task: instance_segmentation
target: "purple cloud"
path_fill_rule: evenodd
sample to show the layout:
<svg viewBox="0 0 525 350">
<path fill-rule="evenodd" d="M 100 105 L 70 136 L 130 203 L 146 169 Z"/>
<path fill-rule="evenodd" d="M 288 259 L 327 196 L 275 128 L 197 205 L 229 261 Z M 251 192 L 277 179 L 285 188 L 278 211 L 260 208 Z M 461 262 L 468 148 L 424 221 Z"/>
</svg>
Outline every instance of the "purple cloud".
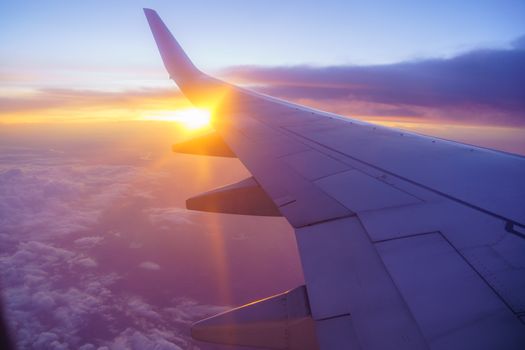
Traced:
<svg viewBox="0 0 525 350">
<path fill-rule="evenodd" d="M 175 350 L 193 348 L 187 330 L 192 322 L 218 312 L 225 311 L 224 307 L 198 303 L 192 299 L 181 299 L 174 296 L 160 302 L 146 293 L 127 290 L 122 291 L 121 283 L 129 283 L 130 273 L 119 273 L 103 255 L 118 238 L 101 227 L 100 220 L 115 204 L 122 205 L 128 197 L 143 198 L 149 191 L 135 185 L 136 181 L 148 188 L 158 180 L 160 174 L 153 174 L 142 167 L 124 165 L 94 164 L 63 154 L 57 159 L 53 151 L 36 149 L 32 150 L 6 147 L 0 153 L 1 164 L 0 169 L 0 244 L 3 248 L 0 257 L 1 298 L 13 340 L 19 349 L 166 349 Z M 161 269 L 159 265 L 145 260 L 139 267 L 148 271 Z M 126 255 L 126 237 L 112 254 Z M 17 154 L 25 155 L 22 163 Z"/>
<path fill-rule="evenodd" d="M 525 109 L 525 37 L 521 37 L 514 42 L 512 48 L 504 50 L 488 49 L 472 51 L 455 57 L 443 59 L 429 59 L 385 65 L 371 66 L 345 66 L 323 67 L 300 66 L 286 67 L 259 67 L 249 66 L 232 68 L 226 71 L 227 75 L 236 79 L 253 84 L 264 85 L 258 88 L 269 94 L 292 100 L 305 99 L 319 101 L 345 101 L 382 105 L 380 114 L 384 115 L 393 112 L 398 115 L 419 115 L 426 114 L 422 109 L 442 110 L 444 120 L 449 109 L 455 109 L 455 118 L 475 118 L 475 112 L 490 113 L 493 123 L 514 124 L 525 124 L 523 113 Z"/>
</svg>

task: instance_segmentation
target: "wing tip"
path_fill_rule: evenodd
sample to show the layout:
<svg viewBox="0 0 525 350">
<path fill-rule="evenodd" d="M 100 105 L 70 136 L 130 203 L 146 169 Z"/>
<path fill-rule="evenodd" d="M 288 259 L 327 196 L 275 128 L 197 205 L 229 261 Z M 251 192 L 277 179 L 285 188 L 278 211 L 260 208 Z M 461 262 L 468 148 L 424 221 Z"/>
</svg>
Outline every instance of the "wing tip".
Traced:
<svg viewBox="0 0 525 350">
<path fill-rule="evenodd" d="M 146 17 L 153 16 L 158 16 L 157 12 L 153 9 L 149 8 L 143 8 L 143 11 L 146 16 Z"/>
</svg>

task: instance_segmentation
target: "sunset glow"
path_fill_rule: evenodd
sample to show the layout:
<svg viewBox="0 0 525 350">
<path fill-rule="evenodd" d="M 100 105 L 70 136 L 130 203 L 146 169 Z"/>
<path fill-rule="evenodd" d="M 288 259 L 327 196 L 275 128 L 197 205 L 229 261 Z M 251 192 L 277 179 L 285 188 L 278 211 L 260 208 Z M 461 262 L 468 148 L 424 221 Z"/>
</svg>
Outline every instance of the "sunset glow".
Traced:
<svg viewBox="0 0 525 350">
<path fill-rule="evenodd" d="M 174 122 L 181 123 L 186 129 L 193 130 L 203 128 L 210 125 L 211 118 L 211 114 L 209 110 L 203 109 L 191 108 L 187 108 L 189 109 L 184 109 L 172 111 L 162 111 L 157 114 L 153 115 L 147 115 L 142 118 L 143 120 L 164 121 Z"/>
</svg>

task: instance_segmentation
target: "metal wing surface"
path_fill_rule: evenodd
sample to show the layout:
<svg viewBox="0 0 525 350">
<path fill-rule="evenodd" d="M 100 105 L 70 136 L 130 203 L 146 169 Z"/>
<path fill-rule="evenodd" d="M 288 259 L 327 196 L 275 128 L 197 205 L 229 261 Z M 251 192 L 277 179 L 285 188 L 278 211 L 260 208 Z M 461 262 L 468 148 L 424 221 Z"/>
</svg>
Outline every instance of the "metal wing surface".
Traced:
<svg viewBox="0 0 525 350">
<path fill-rule="evenodd" d="M 366 123 L 307 108 L 253 92 L 209 77 L 195 67 L 155 12 L 145 9 L 146 14 L 166 68 L 183 92 L 195 105 L 214 108 L 210 151 L 225 156 L 237 156 L 254 177 L 190 199 L 187 204 L 191 209 L 254 215 L 283 215 L 294 228 L 305 277 L 305 286 L 197 323 L 193 331 L 194 338 L 221 343 L 286 349 L 525 349 L 525 158 L 514 155 Z M 201 140 L 200 153 L 206 154 L 206 140 Z M 195 145 L 188 145 L 186 151 L 190 153 Z"/>
</svg>

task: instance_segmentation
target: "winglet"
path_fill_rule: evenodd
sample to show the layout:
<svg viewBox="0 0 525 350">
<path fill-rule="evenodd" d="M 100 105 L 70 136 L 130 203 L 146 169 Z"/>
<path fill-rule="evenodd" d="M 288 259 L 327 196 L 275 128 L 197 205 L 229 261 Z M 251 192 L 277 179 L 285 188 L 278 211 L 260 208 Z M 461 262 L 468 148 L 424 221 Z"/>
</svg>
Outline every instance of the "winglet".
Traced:
<svg viewBox="0 0 525 350">
<path fill-rule="evenodd" d="M 184 85 L 189 82 L 202 76 L 204 74 L 198 69 L 197 69 L 156 12 L 152 9 L 144 8 L 144 11 L 158 48 L 165 66 L 170 75 L 170 78 L 174 79 L 179 86 Z"/>
<path fill-rule="evenodd" d="M 196 105 L 209 104 L 210 100 L 218 97 L 226 84 L 205 74 L 198 69 L 192 62 L 161 19 L 155 10 L 144 8 L 144 12 L 155 40 L 164 64 L 170 76 L 176 83 L 185 95 Z"/>
</svg>

